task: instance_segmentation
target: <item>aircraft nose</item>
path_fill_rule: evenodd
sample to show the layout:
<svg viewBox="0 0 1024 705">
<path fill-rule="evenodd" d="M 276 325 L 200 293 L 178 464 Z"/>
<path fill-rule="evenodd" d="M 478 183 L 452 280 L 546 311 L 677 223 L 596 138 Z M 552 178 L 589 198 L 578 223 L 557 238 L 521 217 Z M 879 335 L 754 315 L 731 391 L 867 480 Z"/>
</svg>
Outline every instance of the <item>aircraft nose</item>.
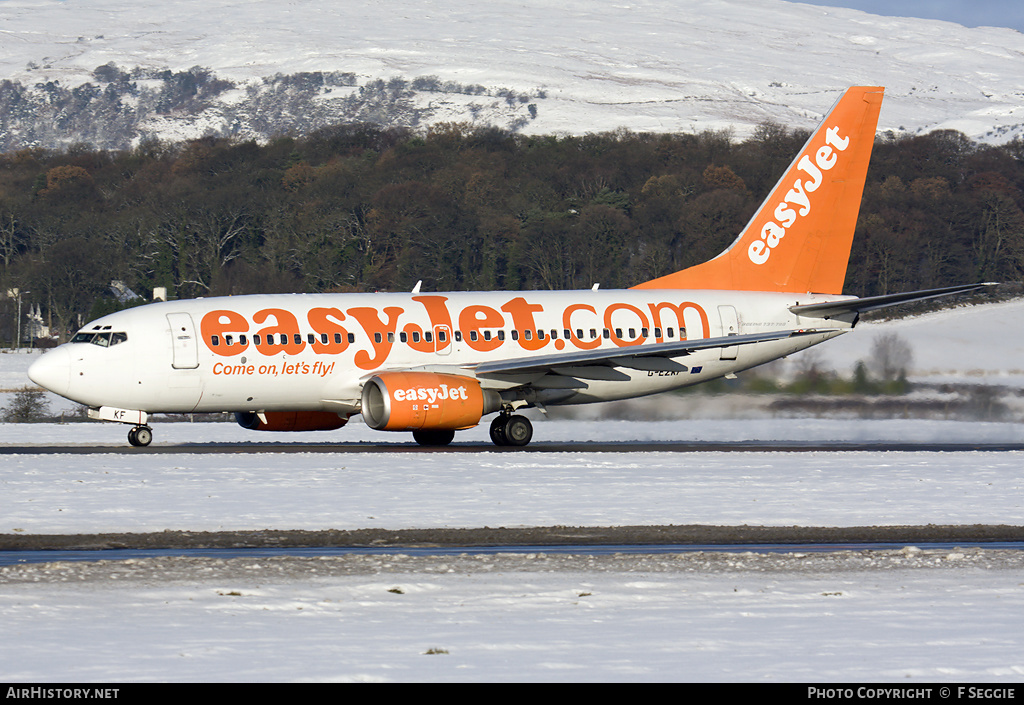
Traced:
<svg viewBox="0 0 1024 705">
<path fill-rule="evenodd" d="M 28 374 L 29 378 L 36 384 L 57 394 L 62 396 L 66 394 L 70 386 L 71 358 L 70 354 L 66 348 L 59 347 L 44 354 L 29 367 Z"/>
</svg>

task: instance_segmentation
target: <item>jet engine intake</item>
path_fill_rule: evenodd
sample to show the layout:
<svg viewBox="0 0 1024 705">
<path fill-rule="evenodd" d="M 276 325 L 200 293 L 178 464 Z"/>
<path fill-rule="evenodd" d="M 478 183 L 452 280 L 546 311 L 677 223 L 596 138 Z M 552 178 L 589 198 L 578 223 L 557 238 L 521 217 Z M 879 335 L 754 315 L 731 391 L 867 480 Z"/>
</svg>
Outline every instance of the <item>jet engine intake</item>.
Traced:
<svg viewBox="0 0 1024 705">
<path fill-rule="evenodd" d="M 442 429 L 459 430 L 476 426 L 483 415 L 501 409 L 502 402 L 498 392 L 482 389 L 478 381 L 464 376 L 425 372 L 384 372 L 370 378 L 363 387 L 361 412 L 367 425 L 375 430 L 404 431 L 426 429 Z"/>
</svg>

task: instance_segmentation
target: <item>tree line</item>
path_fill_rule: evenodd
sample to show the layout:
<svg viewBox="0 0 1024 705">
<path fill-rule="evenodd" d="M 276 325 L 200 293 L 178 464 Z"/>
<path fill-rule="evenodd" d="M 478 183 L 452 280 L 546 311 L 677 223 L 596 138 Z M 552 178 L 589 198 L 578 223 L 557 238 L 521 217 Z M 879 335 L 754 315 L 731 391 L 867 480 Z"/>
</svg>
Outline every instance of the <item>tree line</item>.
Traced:
<svg viewBox="0 0 1024 705">
<path fill-rule="evenodd" d="M 447 124 L 420 131 L 363 124 L 338 125 L 301 136 L 281 136 L 264 143 L 212 137 L 176 144 L 147 141 L 130 150 L 112 151 L 79 146 L 64 150 L 25 149 L 0 155 L 0 292 L 19 288 L 28 302 L 39 304 L 52 328 L 64 336 L 81 322 L 119 306 L 108 294 L 112 279 L 147 297 L 155 286 L 166 287 L 172 298 L 254 293 L 409 290 L 421 279 L 423 290 L 556 289 L 626 287 L 706 260 L 729 246 L 810 134 L 766 122 L 744 141 L 723 130 L 671 135 L 619 132 L 578 136 L 526 136 L 500 129 Z M 1024 144 L 1020 139 L 1001 145 L 979 144 L 952 130 L 914 136 L 885 134 L 876 141 L 844 292 L 863 296 L 984 280 L 1020 282 L 1024 268 Z M 0 296 L 0 338 L 13 338 L 15 300 Z"/>
<path fill-rule="evenodd" d="M 432 75 L 408 78 L 370 79 L 360 83 L 355 73 L 340 71 L 279 74 L 241 83 L 219 76 L 210 68 L 196 66 L 184 71 L 139 67 L 123 68 L 111 62 L 95 68 L 89 81 L 75 85 L 53 80 L 19 82 L 0 78 L 0 151 L 9 152 L 29 147 L 61 148 L 82 142 L 104 149 L 124 149 L 142 139 L 157 137 L 166 130 L 190 129 L 190 124 L 201 124 L 208 135 L 261 140 L 283 133 L 304 134 L 328 125 L 362 122 L 413 127 L 431 122 L 435 113 L 453 100 L 474 122 L 502 125 L 515 132 L 537 117 L 538 103 L 547 96 L 544 90 L 523 92 L 503 87 L 445 81 Z M 29 70 L 40 68 L 30 61 Z"/>
</svg>

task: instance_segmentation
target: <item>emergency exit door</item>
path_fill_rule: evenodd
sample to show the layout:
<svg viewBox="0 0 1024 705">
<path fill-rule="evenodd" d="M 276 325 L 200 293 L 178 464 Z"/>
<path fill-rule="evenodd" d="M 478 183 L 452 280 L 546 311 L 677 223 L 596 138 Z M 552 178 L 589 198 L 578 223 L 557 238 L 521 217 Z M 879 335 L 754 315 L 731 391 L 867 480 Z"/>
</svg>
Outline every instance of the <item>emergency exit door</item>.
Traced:
<svg viewBox="0 0 1024 705">
<path fill-rule="evenodd" d="M 718 308 L 722 326 L 722 336 L 731 336 L 739 334 L 739 325 L 737 313 L 735 307 L 731 306 L 719 306 Z M 737 357 L 738 346 L 722 347 L 721 349 L 720 360 L 735 360 Z"/>
</svg>

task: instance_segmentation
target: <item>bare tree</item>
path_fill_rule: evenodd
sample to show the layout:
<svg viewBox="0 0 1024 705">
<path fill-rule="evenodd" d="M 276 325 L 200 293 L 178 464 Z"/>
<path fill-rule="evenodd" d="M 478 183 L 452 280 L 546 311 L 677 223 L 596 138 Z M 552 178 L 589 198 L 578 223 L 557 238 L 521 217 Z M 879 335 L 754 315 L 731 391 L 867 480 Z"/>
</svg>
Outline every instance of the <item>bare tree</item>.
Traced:
<svg viewBox="0 0 1024 705">
<path fill-rule="evenodd" d="M 0 258 L 6 273 L 18 249 L 17 235 L 19 225 L 13 212 L 6 212 L 0 213 Z"/>
<path fill-rule="evenodd" d="M 910 345 L 896 333 L 885 333 L 876 336 L 872 346 L 870 355 L 875 367 L 883 381 L 892 381 L 905 374 L 913 359 L 913 354 Z"/>
</svg>

